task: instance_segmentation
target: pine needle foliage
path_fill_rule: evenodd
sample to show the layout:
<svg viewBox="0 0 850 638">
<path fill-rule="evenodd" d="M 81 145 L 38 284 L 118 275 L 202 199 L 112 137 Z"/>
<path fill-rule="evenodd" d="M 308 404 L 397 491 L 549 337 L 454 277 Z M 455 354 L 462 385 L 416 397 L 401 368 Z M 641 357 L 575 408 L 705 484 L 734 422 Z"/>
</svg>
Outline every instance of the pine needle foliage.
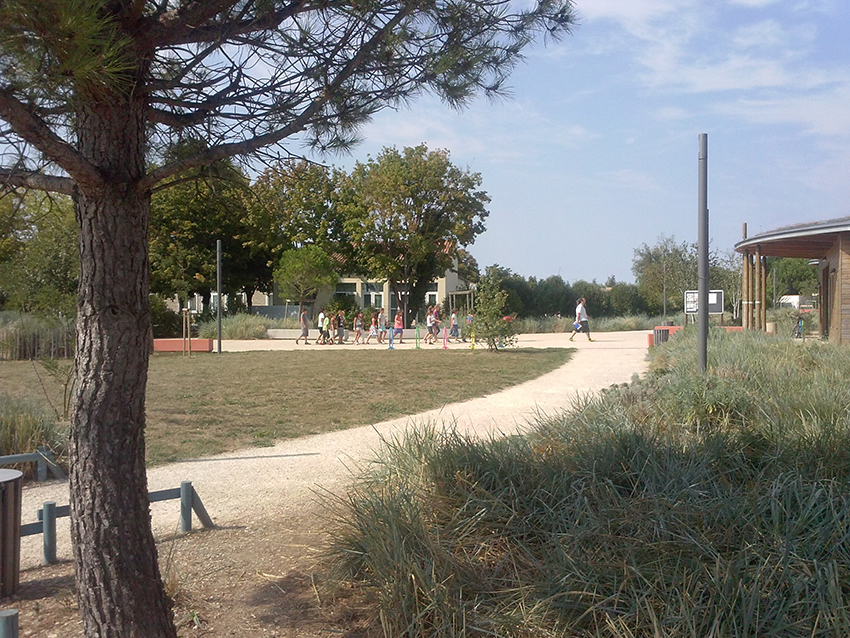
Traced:
<svg viewBox="0 0 850 638">
<path fill-rule="evenodd" d="M 132 47 L 131 38 L 121 35 L 116 19 L 103 10 L 105 3 L 101 0 L 4 0 L 0 5 L 0 67 L 4 76 L 14 83 L 28 86 L 50 99 L 56 99 L 72 90 L 96 99 L 115 98 L 127 92 L 132 86 L 133 77 L 126 75 L 133 67 L 130 54 Z"/>
</svg>

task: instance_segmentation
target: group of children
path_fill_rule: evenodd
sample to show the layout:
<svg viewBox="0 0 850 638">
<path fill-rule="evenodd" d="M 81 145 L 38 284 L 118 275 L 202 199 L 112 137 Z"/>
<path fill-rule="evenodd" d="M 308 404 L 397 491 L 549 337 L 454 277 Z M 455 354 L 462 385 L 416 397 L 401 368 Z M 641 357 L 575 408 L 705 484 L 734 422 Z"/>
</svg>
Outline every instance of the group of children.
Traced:
<svg viewBox="0 0 850 638">
<path fill-rule="evenodd" d="M 392 335 L 396 343 L 403 344 L 404 321 L 400 309 L 395 315 L 392 327 L 388 326 L 383 308 L 379 308 L 372 315 L 368 332 L 364 332 L 364 315 L 359 311 L 355 316 L 352 328 L 354 335 L 352 345 L 369 344 L 373 337 L 379 345 L 386 342 L 388 332 L 392 329 Z M 343 344 L 345 329 L 345 313 L 341 309 L 335 315 L 327 313 L 323 307 L 319 313 L 317 323 L 319 334 L 314 344 Z M 438 306 L 429 306 L 426 321 L 427 332 L 424 341 L 434 345 L 438 340 L 441 321 Z M 306 308 L 300 314 L 301 334 L 296 340 L 296 345 L 302 338 L 305 345 L 309 345 L 309 327 Z M 448 337 L 456 342 L 461 341 L 456 310 L 452 310 Z"/>
</svg>

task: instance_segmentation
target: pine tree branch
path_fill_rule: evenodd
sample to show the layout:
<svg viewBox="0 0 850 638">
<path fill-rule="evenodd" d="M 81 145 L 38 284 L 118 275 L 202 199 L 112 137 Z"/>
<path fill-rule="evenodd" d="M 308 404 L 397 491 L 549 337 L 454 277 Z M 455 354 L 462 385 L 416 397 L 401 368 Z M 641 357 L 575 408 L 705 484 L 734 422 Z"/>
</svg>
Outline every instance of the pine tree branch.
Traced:
<svg viewBox="0 0 850 638">
<path fill-rule="evenodd" d="M 19 101 L 8 87 L 0 87 L 0 118 L 7 122 L 13 131 L 23 140 L 37 149 L 47 158 L 61 167 L 80 185 L 91 185 L 103 183 L 101 172 L 70 145 L 53 132 L 49 126 L 40 118 L 34 115 L 31 108 Z"/>
<path fill-rule="evenodd" d="M 353 76 L 385 38 L 409 15 L 410 8 L 404 7 L 378 30 L 371 37 L 343 67 L 334 79 L 301 113 L 286 125 L 268 133 L 251 137 L 240 142 L 216 145 L 191 157 L 163 166 L 150 172 L 137 186 L 144 191 L 152 188 L 159 182 L 190 168 L 210 164 L 218 160 L 238 155 L 248 154 L 281 141 L 303 130 L 335 95 L 343 84 Z"/>
<path fill-rule="evenodd" d="M 73 194 L 74 182 L 71 178 L 47 175 L 39 172 L 8 169 L 0 168 L 0 190 L 6 187 L 19 187 L 43 191 L 59 193 L 69 195 Z"/>
</svg>

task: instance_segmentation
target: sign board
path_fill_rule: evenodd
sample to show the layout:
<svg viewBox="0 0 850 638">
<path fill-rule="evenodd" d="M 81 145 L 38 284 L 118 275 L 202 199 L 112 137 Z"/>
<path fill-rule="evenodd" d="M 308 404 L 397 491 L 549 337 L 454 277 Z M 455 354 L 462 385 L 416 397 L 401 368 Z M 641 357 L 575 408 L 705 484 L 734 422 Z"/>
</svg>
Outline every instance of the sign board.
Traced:
<svg viewBox="0 0 850 638">
<path fill-rule="evenodd" d="M 709 314 L 723 314 L 724 310 L 724 290 L 710 290 L 708 294 L 708 310 Z M 685 291 L 684 298 L 684 310 L 685 314 L 697 314 L 699 310 L 698 295 L 698 291 L 692 290 L 690 291 Z"/>
</svg>

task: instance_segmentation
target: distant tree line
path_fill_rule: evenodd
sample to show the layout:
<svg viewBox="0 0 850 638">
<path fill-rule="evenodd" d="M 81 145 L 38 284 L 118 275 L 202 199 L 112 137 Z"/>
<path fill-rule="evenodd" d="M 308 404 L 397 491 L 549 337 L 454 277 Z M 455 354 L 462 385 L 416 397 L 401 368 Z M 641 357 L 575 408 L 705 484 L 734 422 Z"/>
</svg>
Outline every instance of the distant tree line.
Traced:
<svg viewBox="0 0 850 638">
<path fill-rule="evenodd" d="M 484 229 L 486 194 L 479 190 L 480 176 L 453 167 L 444 151 L 429 151 L 423 146 L 401 150 L 385 149 L 378 158 L 356 166 L 352 173 L 300 161 L 280 164 L 263 172 L 252 184 L 233 164 L 221 163 L 154 195 L 150 233 L 152 293 L 184 300 L 197 293 L 208 302 L 215 287 L 215 239 L 223 239 L 224 293 L 245 293 L 249 301 L 254 291 L 269 291 L 276 279 L 289 298 L 300 300 L 314 297 L 318 289 L 331 287 L 340 274 L 356 274 L 395 282 L 396 288 L 423 286 L 455 263 L 461 276 L 472 285 L 479 280 L 479 267 L 467 248 Z M 632 269 L 636 283 L 619 282 L 612 275 L 603 282 L 565 279 L 556 274 L 545 278 L 525 277 L 497 264 L 491 267 L 506 295 L 505 312 L 521 317 L 572 316 L 577 298 L 586 297 L 593 316 L 661 315 L 665 308 L 671 315 L 682 311 L 684 291 L 698 287 L 696 245 L 661 236 L 653 246 L 644 244 L 634 250 Z M 32 196 L 0 199 L 0 308 L 47 314 L 73 314 L 79 273 L 76 231 L 70 199 L 61 195 L 47 198 Z M 801 259 L 768 259 L 769 284 L 775 272 L 777 297 L 787 294 L 815 295 L 817 291 L 817 269 Z M 710 254 L 710 286 L 725 290 L 727 310 L 737 317 L 741 298 L 740 256 L 730 250 Z M 433 196 L 429 199 L 410 190 L 417 182 Z M 454 197 L 453 209 L 445 203 Z"/>
<path fill-rule="evenodd" d="M 271 292 L 275 280 L 288 295 L 301 301 L 334 284 L 339 275 L 359 275 L 388 282 L 408 315 L 415 316 L 429 283 L 456 264 L 462 275 L 475 277 L 477 265 L 466 250 L 485 229 L 489 197 L 481 188 L 481 175 L 454 166 L 445 150 L 429 150 L 424 144 L 408 149 L 385 148 L 377 157 L 355 165 L 351 173 L 301 160 L 282 162 L 269 167 L 252 182 L 230 159 L 178 175 L 153 193 L 149 231 L 151 293 L 184 301 L 197 294 L 207 308 L 216 286 L 216 242 L 222 240 L 222 289 L 233 299 L 244 293 L 248 306 L 255 291 Z M 47 313 L 74 312 L 79 265 L 75 222 L 70 198 L 59 194 L 50 199 L 12 196 L 0 200 L 0 307 Z M 198 141 L 173 147 L 165 159 L 203 151 Z"/>
<path fill-rule="evenodd" d="M 644 244 L 634 250 L 632 267 L 635 283 L 618 282 L 613 275 L 604 282 L 577 280 L 570 283 L 557 274 L 541 279 L 521 276 L 507 268 L 496 266 L 502 289 L 507 293 L 506 307 L 508 312 L 519 317 L 572 316 L 578 298 L 584 297 L 594 317 L 611 317 L 643 314 L 650 315 L 674 314 L 684 311 L 684 291 L 697 289 L 697 245 L 678 241 L 674 238 L 661 236 L 653 246 Z M 736 319 L 740 314 L 741 292 L 741 256 L 731 250 L 711 251 L 709 259 L 709 284 L 711 288 L 724 290 L 726 309 Z M 776 278 L 776 296 L 799 294 L 816 295 L 818 286 L 817 267 L 809 264 L 805 259 L 773 258 L 768 260 L 770 283 L 774 273 Z"/>
</svg>

